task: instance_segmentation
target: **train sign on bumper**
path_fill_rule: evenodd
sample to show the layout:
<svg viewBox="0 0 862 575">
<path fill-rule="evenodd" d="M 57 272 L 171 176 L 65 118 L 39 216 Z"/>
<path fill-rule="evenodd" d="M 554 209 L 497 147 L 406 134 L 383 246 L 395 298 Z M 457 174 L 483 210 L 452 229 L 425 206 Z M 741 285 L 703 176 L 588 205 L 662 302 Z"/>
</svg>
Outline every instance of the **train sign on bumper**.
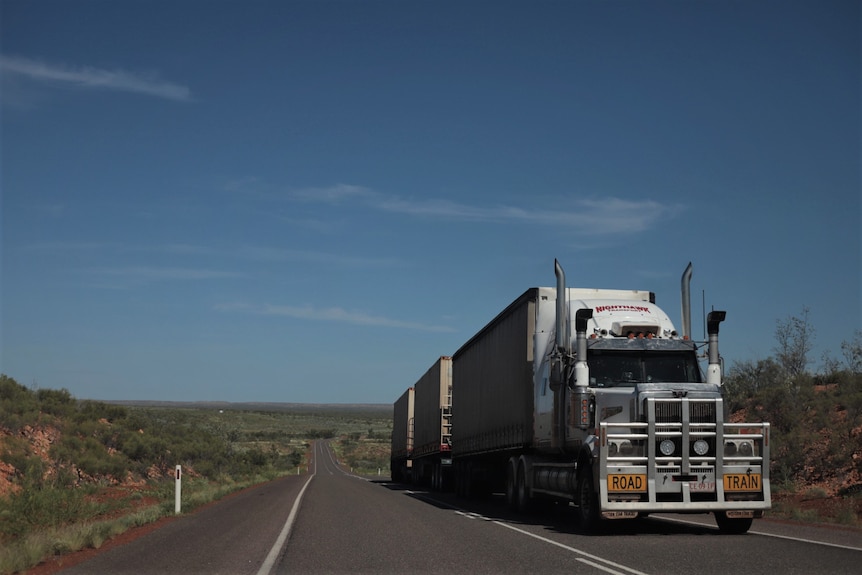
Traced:
<svg viewBox="0 0 862 575">
<path fill-rule="evenodd" d="M 759 492 L 762 488 L 761 474 L 756 473 L 736 474 L 727 474 L 723 476 L 724 491 L 734 491 Z"/>
</svg>

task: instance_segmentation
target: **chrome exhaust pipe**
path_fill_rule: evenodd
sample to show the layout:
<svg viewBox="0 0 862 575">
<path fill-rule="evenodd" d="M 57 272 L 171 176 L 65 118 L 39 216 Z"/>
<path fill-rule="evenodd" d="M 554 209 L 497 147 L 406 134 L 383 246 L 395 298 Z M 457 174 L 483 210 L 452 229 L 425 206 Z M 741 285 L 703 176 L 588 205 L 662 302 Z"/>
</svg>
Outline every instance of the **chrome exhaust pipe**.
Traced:
<svg viewBox="0 0 862 575">
<path fill-rule="evenodd" d="M 692 263 L 689 262 L 681 278 L 681 327 L 683 337 L 691 339 L 691 301 L 690 286 L 692 275 Z"/>
<path fill-rule="evenodd" d="M 722 385 L 722 375 L 721 362 L 718 344 L 719 324 L 725 320 L 726 316 L 726 311 L 711 311 L 707 316 L 708 346 L 708 356 L 707 383 Z"/>
<path fill-rule="evenodd" d="M 566 283 L 564 270 L 556 258 L 555 260 L 556 290 L 557 291 L 556 308 L 556 336 L 555 341 L 557 349 L 565 353 L 570 353 L 571 349 L 568 315 L 568 308 L 566 294 Z"/>
</svg>

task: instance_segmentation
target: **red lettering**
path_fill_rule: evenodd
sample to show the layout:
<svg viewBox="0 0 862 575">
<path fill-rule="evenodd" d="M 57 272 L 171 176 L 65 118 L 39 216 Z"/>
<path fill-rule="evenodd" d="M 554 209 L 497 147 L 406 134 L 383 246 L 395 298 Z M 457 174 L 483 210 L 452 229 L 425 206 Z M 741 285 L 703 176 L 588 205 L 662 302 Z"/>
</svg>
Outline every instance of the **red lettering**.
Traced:
<svg viewBox="0 0 862 575">
<path fill-rule="evenodd" d="M 593 310 L 597 313 L 619 311 L 625 311 L 647 313 L 651 313 L 650 309 L 644 306 L 628 305 L 604 305 L 602 306 L 596 306 Z"/>
</svg>

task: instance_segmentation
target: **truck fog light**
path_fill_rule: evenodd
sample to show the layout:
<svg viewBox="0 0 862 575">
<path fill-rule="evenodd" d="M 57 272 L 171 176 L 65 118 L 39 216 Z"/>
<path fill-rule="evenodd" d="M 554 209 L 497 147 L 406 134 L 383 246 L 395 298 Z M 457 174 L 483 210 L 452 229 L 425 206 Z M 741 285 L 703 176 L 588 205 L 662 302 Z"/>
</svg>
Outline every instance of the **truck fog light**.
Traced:
<svg viewBox="0 0 862 575">
<path fill-rule="evenodd" d="M 620 443 L 619 448 L 619 452 L 623 455 L 631 455 L 634 451 L 632 443 L 628 440 L 625 440 Z"/>
<path fill-rule="evenodd" d="M 610 442 L 608 446 L 608 450 L 609 454 L 610 457 L 616 456 L 619 450 L 616 442 Z"/>
<path fill-rule="evenodd" d="M 666 456 L 670 456 L 673 455 L 675 448 L 674 442 L 669 439 L 665 439 L 660 442 L 659 448 L 662 454 Z"/>
<path fill-rule="evenodd" d="M 739 453 L 743 456 L 749 456 L 753 455 L 753 450 L 752 445 L 749 441 L 744 441 L 739 444 Z"/>
<path fill-rule="evenodd" d="M 732 456 L 736 455 L 737 451 L 737 447 L 736 443 L 732 442 L 726 442 L 724 449 L 724 456 Z"/>
<path fill-rule="evenodd" d="M 696 454 L 700 456 L 706 455 L 709 449 L 709 445 L 708 442 L 702 439 L 699 439 L 693 443 L 693 449 Z"/>
</svg>

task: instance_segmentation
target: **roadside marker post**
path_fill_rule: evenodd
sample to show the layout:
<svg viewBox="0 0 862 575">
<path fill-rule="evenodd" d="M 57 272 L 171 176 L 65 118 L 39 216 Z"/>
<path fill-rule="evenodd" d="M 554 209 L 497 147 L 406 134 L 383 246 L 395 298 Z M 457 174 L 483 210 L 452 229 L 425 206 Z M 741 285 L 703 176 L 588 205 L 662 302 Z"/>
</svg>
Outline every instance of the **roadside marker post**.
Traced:
<svg viewBox="0 0 862 575">
<path fill-rule="evenodd" d="M 180 465 L 177 465 L 175 469 L 175 514 L 180 514 L 181 510 L 181 476 L 182 474 Z"/>
</svg>

